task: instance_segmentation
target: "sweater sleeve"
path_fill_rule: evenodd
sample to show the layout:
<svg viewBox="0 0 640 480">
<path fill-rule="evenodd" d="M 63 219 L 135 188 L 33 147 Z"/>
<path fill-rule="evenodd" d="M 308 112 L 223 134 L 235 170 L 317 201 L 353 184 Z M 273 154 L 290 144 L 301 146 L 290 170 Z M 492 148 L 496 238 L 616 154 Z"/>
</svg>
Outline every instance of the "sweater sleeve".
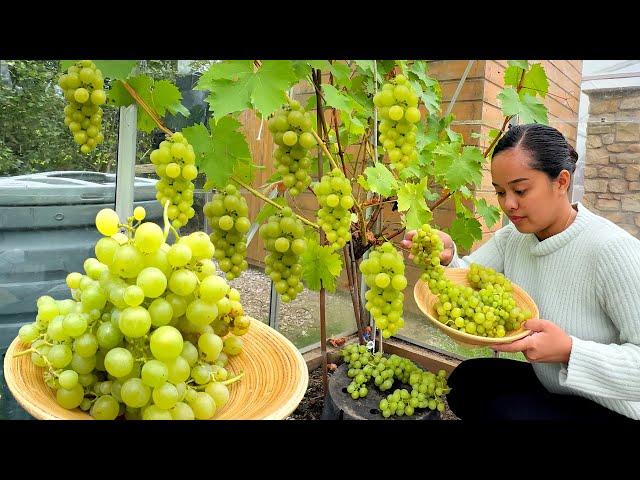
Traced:
<svg viewBox="0 0 640 480">
<path fill-rule="evenodd" d="M 468 268 L 471 263 L 476 263 L 491 268 L 500 273 L 504 273 L 504 259 L 505 245 L 508 241 L 511 235 L 513 228 L 511 224 L 496 231 L 490 239 L 479 248 L 470 254 L 461 258 L 457 255 L 457 248 L 454 243 L 454 254 L 452 260 L 449 264 L 448 267 Z"/>
<path fill-rule="evenodd" d="M 618 344 L 604 344 L 572 337 L 573 344 L 568 365 L 560 370 L 559 379 L 561 385 L 580 391 L 602 397 L 633 401 L 640 401 L 640 241 L 630 236 L 623 236 L 610 241 L 600 252 L 597 262 L 597 282 L 596 289 L 598 300 L 619 333 Z"/>
</svg>

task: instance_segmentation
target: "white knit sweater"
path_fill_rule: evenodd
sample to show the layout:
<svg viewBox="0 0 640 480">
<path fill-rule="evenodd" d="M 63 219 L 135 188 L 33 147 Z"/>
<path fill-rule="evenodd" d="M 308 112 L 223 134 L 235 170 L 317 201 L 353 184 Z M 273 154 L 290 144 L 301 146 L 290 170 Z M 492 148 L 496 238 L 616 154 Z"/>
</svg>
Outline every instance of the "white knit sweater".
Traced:
<svg viewBox="0 0 640 480">
<path fill-rule="evenodd" d="M 509 279 L 523 288 L 536 302 L 542 319 L 554 322 L 573 338 L 572 349 L 568 365 L 559 363 L 532 363 L 535 373 L 543 385 L 551 392 L 578 395 L 592 400 L 610 409 L 633 419 L 640 419 L 640 242 L 620 227 L 588 210 L 581 203 L 577 203 L 578 214 L 572 224 L 565 230 L 542 241 L 533 234 L 522 234 L 511 224 L 499 229 L 490 240 L 473 253 L 460 259 L 456 253 L 449 267 L 466 267 L 472 262 L 487 266 L 505 274 Z"/>
</svg>

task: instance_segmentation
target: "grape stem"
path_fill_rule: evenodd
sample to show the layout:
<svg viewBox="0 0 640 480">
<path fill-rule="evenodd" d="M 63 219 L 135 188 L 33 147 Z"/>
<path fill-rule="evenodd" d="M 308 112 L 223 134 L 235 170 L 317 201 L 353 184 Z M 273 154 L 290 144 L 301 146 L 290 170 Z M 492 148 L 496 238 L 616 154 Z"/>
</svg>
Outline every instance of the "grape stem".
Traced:
<svg viewBox="0 0 640 480">
<path fill-rule="evenodd" d="M 164 231 L 164 240 L 166 241 L 167 238 L 169 233 L 170 228 L 169 227 L 171 226 L 168 219 L 168 210 L 170 203 L 168 199 L 165 203 L 163 211 Z"/>
<path fill-rule="evenodd" d="M 161 121 L 154 110 L 149 106 L 144 101 L 137 93 L 127 82 L 123 80 L 122 83 L 125 88 L 129 93 L 136 101 L 146 112 L 152 119 L 157 125 L 159 129 L 166 133 L 168 135 L 173 135 L 173 132 L 163 125 Z"/>
<path fill-rule="evenodd" d="M 38 351 L 34 348 L 30 348 L 18 353 L 16 353 L 12 356 L 15 357 L 13 358 L 25 355 L 31 353 L 36 352 Z"/>
<path fill-rule="evenodd" d="M 250 192 L 255 196 L 275 207 L 281 211 L 284 207 L 278 204 L 262 194 L 258 191 L 252 188 L 252 187 L 241 180 L 231 175 L 230 179 L 237 183 L 246 189 Z M 293 214 L 304 223 L 316 229 L 321 229 L 318 225 L 295 213 Z"/>
<path fill-rule="evenodd" d="M 223 385 L 228 385 L 233 383 L 239 380 L 244 376 L 244 372 L 239 373 L 241 374 L 236 375 L 236 376 L 226 380 L 227 381 L 219 382 Z"/>
</svg>

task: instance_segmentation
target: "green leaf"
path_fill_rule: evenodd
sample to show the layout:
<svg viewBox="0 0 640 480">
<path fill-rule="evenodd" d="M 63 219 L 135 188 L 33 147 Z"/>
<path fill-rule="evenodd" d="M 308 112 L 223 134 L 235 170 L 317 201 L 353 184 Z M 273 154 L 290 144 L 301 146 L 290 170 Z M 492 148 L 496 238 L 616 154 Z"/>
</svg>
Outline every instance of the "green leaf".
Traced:
<svg viewBox="0 0 640 480">
<path fill-rule="evenodd" d="M 462 143 L 463 139 L 462 135 L 456 132 L 449 128 L 446 128 L 445 130 L 449 139 L 450 142 L 457 142 Z"/>
<path fill-rule="evenodd" d="M 402 181 L 407 181 L 413 178 L 420 179 L 422 178 L 422 174 L 421 169 L 416 165 L 412 164 L 407 166 L 400 172 L 399 176 Z"/>
<path fill-rule="evenodd" d="M 486 200 L 482 198 L 475 202 L 476 210 L 477 214 L 482 217 L 489 228 L 493 227 L 499 220 L 501 215 L 500 209 L 492 205 L 487 204 Z"/>
<path fill-rule="evenodd" d="M 79 60 L 60 60 L 59 65 L 60 71 L 65 72 L 67 71 L 69 67 L 73 66 Z"/>
<path fill-rule="evenodd" d="M 138 60 L 95 60 L 94 62 L 97 68 L 101 70 L 103 77 L 108 78 L 122 80 L 126 80 L 138 64 Z"/>
<path fill-rule="evenodd" d="M 427 179 L 423 178 L 419 184 L 406 183 L 399 188 L 398 193 L 398 211 L 409 211 L 405 216 L 406 229 L 412 229 L 419 228 L 422 224 L 430 222 L 432 215 L 427 205 L 424 194 L 426 189 Z"/>
<path fill-rule="evenodd" d="M 386 166 L 382 162 L 377 162 L 374 167 L 367 167 L 364 172 L 369 190 L 375 193 L 378 193 L 384 197 L 391 197 L 398 187 L 396 179 Z"/>
<path fill-rule="evenodd" d="M 409 70 L 409 71 L 422 81 L 425 86 L 433 86 L 439 82 L 428 75 L 428 67 L 426 61 L 414 61 Z"/>
<path fill-rule="evenodd" d="M 244 135 L 236 130 L 241 127 L 240 122 L 229 116 L 221 118 L 214 126 L 210 121 L 211 134 L 214 155 L 216 159 L 216 163 L 209 162 L 204 166 L 207 177 L 212 179 L 217 187 L 221 188 L 227 185 L 230 176 L 234 171 L 239 163 L 249 163 L 251 160 L 251 154 Z"/>
<path fill-rule="evenodd" d="M 154 82 L 153 79 L 145 75 L 140 75 L 129 78 L 127 82 L 136 92 L 146 104 L 153 108 L 153 86 Z M 154 129 L 156 125 L 154 121 L 143 108 L 139 108 L 137 115 L 137 126 L 139 130 L 148 133 Z"/>
<path fill-rule="evenodd" d="M 256 217 L 255 222 L 261 225 L 265 221 L 272 215 L 273 215 L 280 210 L 268 203 L 265 203 Z M 283 207 L 286 206 L 286 201 L 284 197 L 277 197 L 273 199 L 275 203 Z"/>
<path fill-rule="evenodd" d="M 521 122 L 524 124 L 533 123 L 548 124 L 547 109 L 540 99 L 525 93 L 520 95 L 522 108 L 519 114 Z"/>
<path fill-rule="evenodd" d="M 189 111 L 184 108 L 181 103 L 182 95 L 176 86 L 172 83 L 166 80 L 159 80 L 154 83 L 153 87 L 152 106 L 160 116 L 164 116 L 167 111 L 173 110 L 174 112 L 181 111 L 180 107 L 187 111 L 187 116 L 189 115 Z"/>
<path fill-rule="evenodd" d="M 107 104 L 111 106 L 116 107 L 128 106 L 136 102 L 123 85 L 121 81 L 117 81 L 112 84 L 111 88 L 107 92 Z"/>
<path fill-rule="evenodd" d="M 337 85 L 344 87 L 350 90 L 352 85 L 350 77 L 351 73 L 351 68 L 345 63 L 340 62 L 336 61 L 331 66 L 331 70 L 335 81 Z"/>
<path fill-rule="evenodd" d="M 322 87 L 323 91 L 323 95 L 326 101 L 326 105 L 340 110 L 348 114 L 350 114 L 353 108 L 352 106 L 350 97 L 337 90 L 335 87 L 329 84 L 324 84 Z"/>
<path fill-rule="evenodd" d="M 504 82 L 505 86 L 510 86 L 517 87 L 520 81 L 521 76 L 523 72 L 522 68 L 518 67 L 514 65 L 515 66 L 510 66 L 505 70 L 504 77 Z"/>
<path fill-rule="evenodd" d="M 529 67 L 528 62 L 527 60 L 508 60 L 508 65 L 511 66 L 515 66 L 521 69 L 526 71 Z"/>
<path fill-rule="evenodd" d="M 479 240 L 482 239 L 482 235 L 481 224 L 474 218 L 470 218 L 462 216 L 458 216 L 447 230 L 454 242 L 465 250 L 469 250 L 472 246 L 475 240 Z"/>
<path fill-rule="evenodd" d="M 214 90 L 217 80 L 237 81 L 244 78 L 250 77 L 253 73 L 253 61 L 249 60 L 230 60 L 212 64 L 209 68 L 199 79 L 195 89 L 200 90 Z"/>
<path fill-rule="evenodd" d="M 374 71 L 374 61 L 372 60 L 354 60 L 356 65 L 365 72 L 370 72 L 372 75 Z"/>
<path fill-rule="evenodd" d="M 251 87 L 250 83 L 251 77 L 247 77 L 242 80 L 238 80 L 237 82 L 223 81 L 216 82 L 214 89 L 206 100 L 209 104 L 211 108 L 213 118 L 218 119 L 222 118 L 231 113 L 239 112 L 251 107 Z"/>
<path fill-rule="evenodd" d="M 525 75 L 523 81 L 523 87 L 519 94 L 526 93 L 532 96 L 539 95 L 544 98 L 548 91 L 549 83 L 544 69 L 541 64 L 537 63 L 532 65 L 530 70 Z"/>
<path fill-rule="evenodd" d="M 327 60 L 306 60 L 307 64 L 311 67 L 315 69 L 326 70 L 324 71 L 329 70 L 332 68 L 332 64 Z"/>
<path fill-rule="evenodd" d="M 206 126 L 200 123 L 181 129 L 181 132 L 192 146 L 196 155 L 196 164 L 199 168 L 202 161 L 208 153 L 212 152 L 213 146 L 211 140 L 210 134 Z"/>
<path fill-rule="evenodd" d="M 435 160 L 436 175 L 443 179 L 450 190 L 457 190 L 462 186 L 470 183 L 479 184 L 482 178 L 481 167 L 484 160 L 482 153 L 477 147 L 467 146 L 460 152 L 460 143 L 455 143 L 440 145 L 434 150 Z"/>
<path fill-rule="evenodd" d="M 349 134 L 349 135 L 358 136 L 363 134 L 365 130 L 364 124 L 356 117 L 350 117 L 344 116 L 343 121 L 344 125 Z"/>
<path fill-rule="evenodd" d="M 264 118 L 271 114 L 283 105 L 287 101 L 285 91 L 298 81 L 293 68 L 293 64 L 291 60 L 264 60 L 259 70 L 254 74 L 250 98 L 254 108 Z"/>
<path fill-rule="evenodd" d="M 303 278 L 309 290 L 318 291 L 323 287 L 329 292 L 335 292 L 337 283 L 336 280 L 340 276 L 342 269 L 342 264 L 341 257 L 328 246 L 320 246 L 317 234 L 312 237 L 307 237 L 307 250 L 301 255 L 302 273 Z"/>
</svg>

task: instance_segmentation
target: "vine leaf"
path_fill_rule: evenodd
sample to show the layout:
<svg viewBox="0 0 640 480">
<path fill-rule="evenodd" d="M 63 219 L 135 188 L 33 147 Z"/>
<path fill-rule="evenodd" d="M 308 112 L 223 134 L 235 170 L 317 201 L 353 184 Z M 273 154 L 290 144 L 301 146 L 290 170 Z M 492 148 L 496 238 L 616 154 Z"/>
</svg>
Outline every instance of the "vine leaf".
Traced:
<svg viewBox="0 0 640 480">
<path fill-rule="evenodd" d="M 526 72 L 524 76 L 522 89 L 520 93 L 525 93 L 532 96 L 539 95 L 544 98 L 548 92 L 549 84 L 546 74 L 541 64 L 537 63 L 531 66 L 530 70 Z"/>
<path fill-rule="evenodd" d="M 497 97 L 500 101 L 503 114 L 506 116 L 518 115 L 522 123 L 537 123 L 548 124 L 547 110 L 543 103 L 538 98 L 523 92 L 519 95 L 516 90 L 510 87 L 503 90 Z"/>
<path fill-rule="evenodd" d="M 212 65 L 209 70 L 199 79 L 196 89 L 211 91 L 206 100 L 210 105 L 215 119 L 220 119 L 231 113 L 239 112 L 252 107 L 263 117 L 270 115 L 287 101 L 285 92 L 299 79 L 293 60 L 265 60 L 258 70 L 254 72 L 253 62 L 249 60 L 231 60 Z"/>
<path fill-rule="evenodd" d="M 528 61 L 526 60 L 508 60 L 508 65 L 511 66 L 515 66 L 523 70 L 528 70 L 529 66 Z"/>
<path fill-rule="evenodd" d="M 338 109 L 349 115 L 353 109 L 352 100 L 348 96 L 339 91 L 333 86 L 329 84 L 322 85 L 323 93 L 325 99 L 328 106 Z"/>
<path fill-rule="evenodd" d="M 380 162 L 377 162 L 374 167 L 368 167 L 363 171 L 366 178 L 365 182 L 366 186 L 359 182 L 365 188 L 371 192 L 378 193 L 384 197 L 388 197 L 392 195 L 398 187 L 397 181 L 391 172 L 385 165 Z"/>
<path fill-rule="evenodd" d="M 475 202 L 476 210 L 478 215 L 482 217 L 489 228 L 493 227 L 499 220 L 501 215 L 499 209 L 492 205 L 487 204 L 486 200 L 482 198 L 476 201 Z"/>
<path fill-rule="evenodd" d="M 317 233 L 307 237 L 307 250 L 301 255 L 302 273 L 303 278 L 308 288 L 314 291 L 318 291 L 323 287 L 329 292 L 335 292 L 337 283 L 336 280 L 340 276 L 342 269 L 342 262 L 341 257 L 328 246 L 321 246 L 319 243 L 319 237 Z"/>
<path fill-rule="evenodd" d="M 226 116 L 214 124 L 213 119 L 209 124 L 211 135 L 206 134 L 207 129 L 204 125 L 200 124 L 185 128 L 182 132 L 193 147 L 196 154 L 198 165 L 206 173 L 207 177 L 215 187 L 222 188 L 229 183 L 229 177 L 233 174 L 242 173 L 247 181 L 246 174 L 252 172 L 251 163 L 251 154 L 244 135 L 237 130 L 242 124 L 230 116 Z"/>
<path fill-rule="evenodd" d="M 469 183 L 477 184 L 481 182 L 482 176 L 481 169 L 484 158 L 481 151 L 477 147 L 467 146 L 460 152 L 460 142 L 454 142 L 447 144 L 442 144 L 435 148 L 433 152 L 435 159 L 435 174 L 447 184 L 450 190 L 456 190 L 462 186 Z"/>
<path fill-rule="evenodd" d="M 482 239 L 482 235 L 481 224 L 474 218 L 470 218 L 459 214 L 447 230 L 456 244 L 467 250 L 471 248 L 475 240 L 479 240 Z"/>
</svg>

